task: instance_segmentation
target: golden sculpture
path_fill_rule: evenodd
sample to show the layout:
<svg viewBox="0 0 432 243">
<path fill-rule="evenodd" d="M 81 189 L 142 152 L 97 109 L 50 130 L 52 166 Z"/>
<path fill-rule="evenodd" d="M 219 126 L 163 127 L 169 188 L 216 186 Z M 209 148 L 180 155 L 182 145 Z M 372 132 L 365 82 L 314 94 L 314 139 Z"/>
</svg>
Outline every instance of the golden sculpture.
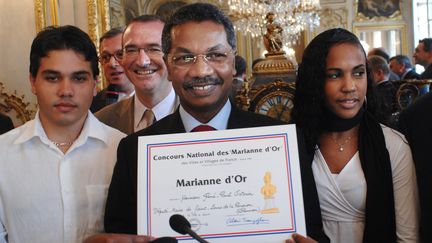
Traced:
<svg viewBox="0 0 432 243">
<path fill-rule="evenodd" d="M 266 15 L 267 26 L 266 24 L 267 32 L 264 36 L 264 43 L 265 47 L 269 54 L 270 53 L 283 53 L 282 32 L 283 30 L 279 24 L 275 23 L 274 22 L 275 14 L 271 12 Z"/>
<path fill-rule="evenodd" d="M 276 192 L 277 187 L 273 185 L 271 181 L 271 172 L 266 172 L 264 176 L 264 185 L 261 189 L 261 194 L 263 194 L 265 202 L 264 210 L 260 210 L 262 214 L 279 213 L 279 209 L 275 206 L 274 199 L 274 195 Z"/>
</svg>

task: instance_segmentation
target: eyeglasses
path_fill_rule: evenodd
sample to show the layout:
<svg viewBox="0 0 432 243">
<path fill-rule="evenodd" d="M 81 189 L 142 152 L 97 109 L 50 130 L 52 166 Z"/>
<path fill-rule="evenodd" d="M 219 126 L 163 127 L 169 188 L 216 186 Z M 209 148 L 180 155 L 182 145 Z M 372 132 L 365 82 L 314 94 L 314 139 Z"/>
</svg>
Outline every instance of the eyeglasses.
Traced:
<svg viewBox="0 0 432 243">
<path fill-rule="evenodd" d="M 155 46 L 151 46 L 153 47 L 146 47 L 142 48 L 136 47 L 127 47 L 123 49 L 123 52 L 114 54 L 116 58 L 116 59 L 121 60 L 125 59 L 128 60 L 133 60 L 137 58 L 141 50 L 145 50 L 144 51 L 148 57 L 149 56 L 150 58 L 155 57 L 161 57 L 162 55 L 162 51 L 161 47 Z"/>
<path fill-rule="evenodd" d="M 181 67 L 188 67 L 197 62 L 198 57 L 202 57 L 206 63 L 213 65 L 216 65 L 224 63 L 228 58 L 229 55 L 233 53 L 233 51 L 232 50 L 224 52 L 225 51 L 212 51 L 207 53 L 194 55 L 195 54 L 187 53 L 180 53 L 172 54 L 168 55 L 168 57 L 174 65 Z"/>
<path fill-rule="evenodd" d="M 120 61 L 122 59 L 118 58 L 118 56 L 122 56 L 122 50 L 119 50 L 114 53 L 115 54 L 103 53 L 100 57 L 99 55 L 99 60 L 101 64 L 106 64 L 110 62 L 112 56 L 113 57 L 114 57 L 116 61 Z"/>
</svg>

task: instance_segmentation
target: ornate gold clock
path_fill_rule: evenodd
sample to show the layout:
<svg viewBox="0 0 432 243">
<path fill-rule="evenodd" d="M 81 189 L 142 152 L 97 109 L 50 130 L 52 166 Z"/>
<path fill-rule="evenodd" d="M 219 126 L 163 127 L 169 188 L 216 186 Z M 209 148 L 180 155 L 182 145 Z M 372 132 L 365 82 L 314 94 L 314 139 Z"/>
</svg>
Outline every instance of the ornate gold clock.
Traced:
<svg viewBox="0 0 432 243">
<path fill-rule="evenodd" d="M 291 118 L 291 110 L 293 107 L 293 100 L 295 87 L 295 83 L 289 83 L 278 80 L 274 82 L 263 85 L 256 88 L 251 89 L 250 94 L 250 103 L 249 110 L 256 113 L 266 115 L 271 117 L 277 119 L 287 122 L 289 122 Z"/>
</svg>

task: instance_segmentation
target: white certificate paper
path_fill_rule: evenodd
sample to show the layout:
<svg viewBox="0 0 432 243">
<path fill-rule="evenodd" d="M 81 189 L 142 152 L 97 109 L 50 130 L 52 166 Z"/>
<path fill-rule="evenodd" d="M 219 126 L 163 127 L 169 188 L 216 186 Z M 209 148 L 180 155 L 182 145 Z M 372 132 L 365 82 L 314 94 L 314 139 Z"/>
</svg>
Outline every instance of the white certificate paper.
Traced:
<svg viewBox="0 0 432 243">
<path fill-rule="evenodd" d="M 217 131 L 139 137 L 138 147 L 138 233 L 157 237 L 168 236 L 175 237 L 179 240 L 190 240 L 189 235 L 181 235 L 172 230 L 169 225 L 169 218 L 175 214 L 181 214 L 189 220 L 193 230 L 210 242 L 274 242 L 282 243 L 294 233 L 306 235 L 302 191 L 295 125 L 275 126 Z"/>
</svg>

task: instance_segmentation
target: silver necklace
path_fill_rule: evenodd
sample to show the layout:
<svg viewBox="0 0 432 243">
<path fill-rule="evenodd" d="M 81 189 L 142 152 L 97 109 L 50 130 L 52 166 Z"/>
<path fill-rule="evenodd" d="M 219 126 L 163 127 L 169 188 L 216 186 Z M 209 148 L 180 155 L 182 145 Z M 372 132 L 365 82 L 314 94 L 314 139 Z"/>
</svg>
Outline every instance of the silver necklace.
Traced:
<svg viewBox="0 0 432 243">
<path fill-rule="evenodd" d="M 344 150 L 344 145 L 348 144 L 351 139 L 351 137 L 349 136 L 345 139 L 343 143 L 339 143 L 336 139 L 331 136 L 332 140 L 337 144 L 339 148 L 338 149 L 339 152 L 343 152 Z"/>
<path fill-rule="evenodd" d="M 53 143 L 55 146 L 60 147 L 71 146 L 74 142 L 75 141 L 61 142 L 56 142 L 52 140 L 50 140 L 52 144 Z"/>
</svg>

